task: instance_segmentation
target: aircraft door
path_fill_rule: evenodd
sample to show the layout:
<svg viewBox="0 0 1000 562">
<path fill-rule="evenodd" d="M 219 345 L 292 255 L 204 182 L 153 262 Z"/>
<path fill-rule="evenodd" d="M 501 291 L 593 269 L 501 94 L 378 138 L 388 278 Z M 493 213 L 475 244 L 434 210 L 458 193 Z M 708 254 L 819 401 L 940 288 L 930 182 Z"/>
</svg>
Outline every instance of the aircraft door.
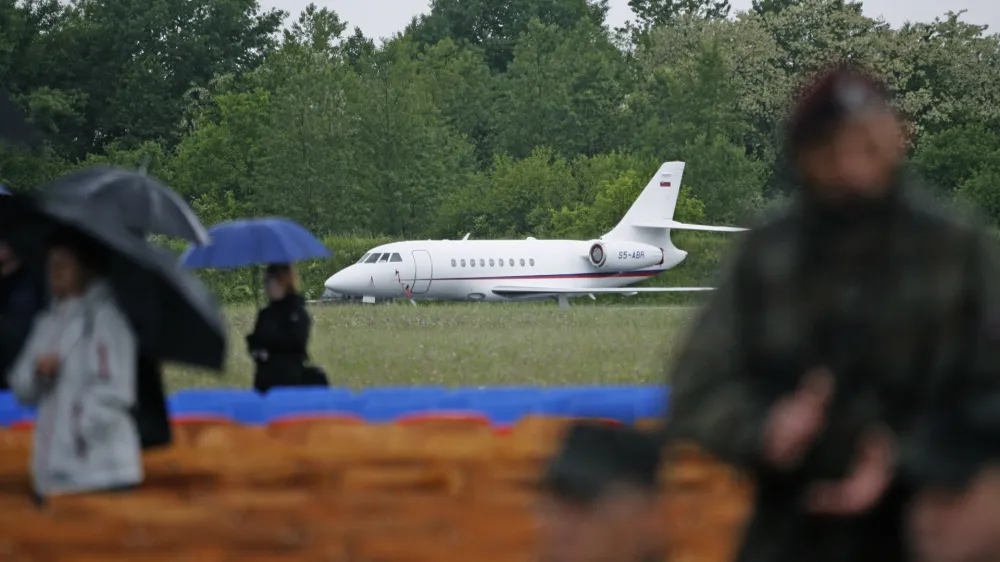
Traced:
<svg viewBox="0 0 1000 562">
<path fill-rule="evenodd" d="M 426 293 L 429 289 L 432 278 L 433 270 L 431 257 L 428 251 L 416 250 L 412 252 L 415 267 L 414 274 L 414 281 L 411 291 L 415 294 Z"/>
</svg>

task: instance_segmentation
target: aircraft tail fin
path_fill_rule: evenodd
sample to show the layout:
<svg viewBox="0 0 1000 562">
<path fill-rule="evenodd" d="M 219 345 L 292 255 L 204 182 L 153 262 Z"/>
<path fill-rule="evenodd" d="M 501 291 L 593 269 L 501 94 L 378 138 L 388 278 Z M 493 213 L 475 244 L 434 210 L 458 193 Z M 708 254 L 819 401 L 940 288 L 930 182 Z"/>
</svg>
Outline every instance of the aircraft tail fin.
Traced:
<svg viewBox="0 0 1000 562">
<path fill-rule="evenodd" d="M 662 165 L 618 224 L 601 239 L 608 240 L 625 240 L 649 244 L 662 248 L 673 247 L 670 237 L 670 230 L 690 230 L 720 232 L 739 232 L 747 229 L 735 227 L 696 225 L 678 222 L 673 220 L 685 167 L 685 162 L 667 162 Z"/>
<path fill-rule="evenodd" d="M 662 165 L 618 224 L 602 238 L 607 240 L 620 239 L 640 242 L 649 235 L 661 234 L 657 238 L 661 237 L 663 233 L 643 232 L 637 230 L 669 228 L 668 223 L 673 219 L 685 166 L 685 162 L 667 162 Z"/>
</svg>

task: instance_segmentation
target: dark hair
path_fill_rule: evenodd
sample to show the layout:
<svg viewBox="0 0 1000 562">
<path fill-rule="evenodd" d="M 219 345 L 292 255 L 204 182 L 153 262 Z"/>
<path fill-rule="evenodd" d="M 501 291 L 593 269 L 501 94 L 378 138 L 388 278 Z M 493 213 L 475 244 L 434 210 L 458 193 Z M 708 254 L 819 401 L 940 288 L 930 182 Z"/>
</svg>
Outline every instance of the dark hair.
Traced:
<svg viewBox="0 0 1000 562">
<path fill-rule="evenodd" d="M 266 267 L 265 274 L 269 276 L 284 275 L 291 273 L 291 264 L 270 264 Z"/>
<path fill-rule="evenodd" d="M 283 277 L 287 279 L 289 284 L 288 289 L 294 293 L 299 293 L 299 281 L 291 264 L 271 264 L 266 268 L 265 272 L 268 277 Z"/>
<path fill-rule="evenodd" d="M 815 147 L 829 141 L 837 129 L 845 120 L 868 111 L 890 109 L 891 96 L 885 82 L 864 68 L 851 64 L 838 64 L 822 72 L 806 86 L 798 97 L 799 101 L 791 112 L 786 139 L 788 155 L 793 159 L 799 155 L 803 149 Z"/>
<path fill-rule="evenodd" d="M 48 240 L 48 248 L 64 248 L 74 254 L 84 267 L 100 275 L 106 274 L 110 266 L 110 255 L 107 249 L 95 240 L 76 229 L 71 227 L 60 227 L 52 233 Z"/>
</svg>

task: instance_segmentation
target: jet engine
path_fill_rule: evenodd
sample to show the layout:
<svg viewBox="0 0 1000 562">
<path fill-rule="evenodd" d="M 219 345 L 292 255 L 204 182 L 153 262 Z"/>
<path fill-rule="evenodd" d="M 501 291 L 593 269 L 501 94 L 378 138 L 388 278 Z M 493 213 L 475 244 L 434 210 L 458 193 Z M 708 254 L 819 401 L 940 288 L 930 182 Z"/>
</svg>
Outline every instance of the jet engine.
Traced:
<svg viewBox="0 0 1000 562">
<path fill-rule="evenodd" d="M 664 253 L 661 248 L 645 244 L 632 242 L 600 241 L 592 241 L 587 256 L 591 264 L 597 267 L 623 271 L 640 269 L 654 266 L 664 263 Z"/>
</svg>

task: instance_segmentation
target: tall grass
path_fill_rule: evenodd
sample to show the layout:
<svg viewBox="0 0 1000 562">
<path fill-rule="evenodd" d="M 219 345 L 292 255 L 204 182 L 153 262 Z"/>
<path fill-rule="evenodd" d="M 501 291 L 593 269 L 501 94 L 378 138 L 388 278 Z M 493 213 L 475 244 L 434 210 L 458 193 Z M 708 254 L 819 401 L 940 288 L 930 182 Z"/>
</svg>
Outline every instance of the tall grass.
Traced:
<svg viewBox="0 0 1000 562">
<path fill-rule="evenodd" d="M 310 308 L 314 321 L 310 350 L 313 360 L 326 369 L 333 385 L 358 388 L 371 386 L 431 384 L 453 386 L 506 385 L 516 384 L 549 385 L 657 383 L 664 382 L 664 365 L 694 311 L 681 308 L 587 307 L 558 308 L 553 304 L 455 304 L 447 306 L 414 306 L 407 304 L 382 305 L 324 305 Z M 253 369 L 245 350 L 243 336 L 253 329 L 254 309 L 250 306 L 227 307 L 231 345 L 225 372 L 217 375 L 177 366 L 168 369 L 167 381 L 171 389 L 209 386 L 250 387 Z"/>
</svg>

